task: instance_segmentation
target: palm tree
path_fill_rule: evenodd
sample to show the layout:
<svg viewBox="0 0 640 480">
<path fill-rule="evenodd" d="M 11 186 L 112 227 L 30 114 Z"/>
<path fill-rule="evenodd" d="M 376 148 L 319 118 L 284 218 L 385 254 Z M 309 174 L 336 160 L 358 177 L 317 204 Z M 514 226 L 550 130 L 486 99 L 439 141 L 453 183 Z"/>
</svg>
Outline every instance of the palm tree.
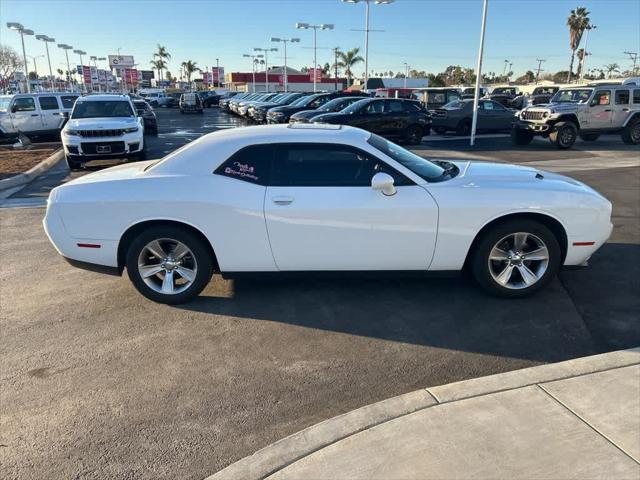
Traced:
<svg viewBox="0 0 640 480">
<path fill-rule="evenodd" d="M 613 72 L 619 72 L 619 70 L 620 66 L 616 63 L 612 63 L 612 64 L 605 65 L 604 68 L 606 71 L 609 79 L 610 78 L 611 78 Z"/>
<path fill-rule="evenodd" d="M 567 19 L 567 26 L 569 27 L 570 39 L 570 48 L 572 51 L 570 66 L 567 79 L 568 83 L 571 82 L 573 67 L 576 51 L 579 46 L 584 30 L 588 28 L 590 24 L 590 20 L 588 16 L 591 13 L 583 7 L 579 7 L 574 10 L 572 10 L 570 15 Z"/>
<path fill-rule="evenodd" d="M 159 77 L 161 80 L 162 76 L 161 72 L 165 67 L 166 69 L 166 62 L 164 61 L 172 59 L 171 58 L 171 54 L 167 51 L 166 47 L 162 46 L 159 44 L 157 44 L 157 52 L 153 54 L 153 58 L 157 58 L 163 62 L 163 66 L 160 68 L 159 73 Z"/>
<path fill-rule="evenodd" d="M 190 85 L 191 83 L 191 75 L 195 72 L 199 70 L 199 69 L 194 61 L 189 60 L 187 61 L 182 63 L 181 65 L 185 74 L 187 77 L 187 81 Z"/>
<path fill-rule="evenodd" d="M 353 75 L 352 68 L 358 63 L 364 62 L 364 59 L 358 55 L 359 51 L 359 48 L 355 48 L 346 52 L 338 51 L 337 54 L 338 59 L 337 66 L 340 68 L 344 68 L 345 74 L 347 77 L 347 87 L 351 86 L 351 80 Z"/>
<path fill-rule="evenodd" d="M 162 59 L 158 58 L 157 60 L 151 60 L 150 63 L 152 67 L 156 69 L 158 73 L 158 81 L 162 80 L 161 73 L 161 72 L 165 67 L 166 69 L 166 64 Z"/>
</svg>

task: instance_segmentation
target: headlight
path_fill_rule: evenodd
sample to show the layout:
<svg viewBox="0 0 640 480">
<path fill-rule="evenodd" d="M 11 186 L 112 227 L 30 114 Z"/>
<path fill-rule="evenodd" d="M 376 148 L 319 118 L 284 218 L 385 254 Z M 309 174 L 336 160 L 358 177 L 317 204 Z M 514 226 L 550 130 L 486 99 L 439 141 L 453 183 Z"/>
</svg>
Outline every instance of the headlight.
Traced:
<svg viewBox="0 0 640 480">
<path fill-rule="evenodd" d="M 68 136 L 78 136 L 79 134 L 80 133 L 76 130 L 69 129 L 65 129 L 64 132 L 65 135 Z"/>
<path fill-rule="evenodd" d="M 133 127 L 131 128 L 127 128 L 123 130 L 125 134 L 126 133 L 132 133 L 137 132 L 139 131 L 139 127 Z"/>
</svg>

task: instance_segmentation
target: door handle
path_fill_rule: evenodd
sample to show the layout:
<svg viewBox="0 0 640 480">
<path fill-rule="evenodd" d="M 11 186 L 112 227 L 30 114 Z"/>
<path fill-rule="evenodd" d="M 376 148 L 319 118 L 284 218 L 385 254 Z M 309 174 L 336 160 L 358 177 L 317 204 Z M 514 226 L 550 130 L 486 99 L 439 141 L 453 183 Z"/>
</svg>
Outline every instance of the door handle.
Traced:
<svg viewBox="0 0 640 480">
<path fill-rule="evenodd" d="M 40 115 L 38 114 L 31 114 L 32 117 L 36 117 Z"/>
<path fill-rule="evenodd" d="M 627 112 L 629 111 L 629 108 L 623 108 L 622 111 Z"/>
<path fill-rule="evenodd" d="M 272 198 L 274 204 L 283 206 L 291 204 L 294 200 L 293 197 L 287 196 L 277 196 Z"/>
<path fill-rule="evenodd" d="M 604 112 L 610 112 L 613 110 L 609 109 L 605 109 Z"/>
</svg>

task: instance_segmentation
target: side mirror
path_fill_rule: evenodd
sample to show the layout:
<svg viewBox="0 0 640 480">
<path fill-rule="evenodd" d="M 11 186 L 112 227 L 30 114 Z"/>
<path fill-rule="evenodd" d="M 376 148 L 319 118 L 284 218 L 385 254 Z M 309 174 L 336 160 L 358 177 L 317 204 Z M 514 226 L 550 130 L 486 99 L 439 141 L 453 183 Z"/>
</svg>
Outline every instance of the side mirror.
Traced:
<svg viewBox="0 0 640 480">
<path fill-rule="evenodd" d="M 392 176 L 383 172 L 379 172 L 374 175 L 372 179 L 371 184 L 372 189 L 382 191 L 383 194 L 387 196 L 391 196 L 395 195 L 397 191 L 394 185 L 394 180 Z"/>
<path fill-rule="evenodd" d="M 13 107 L 12 105 L 11 112 L 14 113 L 15 113 L 19 111 L 19 110 L 18 106 L 14 105 Z"/>
</svg>

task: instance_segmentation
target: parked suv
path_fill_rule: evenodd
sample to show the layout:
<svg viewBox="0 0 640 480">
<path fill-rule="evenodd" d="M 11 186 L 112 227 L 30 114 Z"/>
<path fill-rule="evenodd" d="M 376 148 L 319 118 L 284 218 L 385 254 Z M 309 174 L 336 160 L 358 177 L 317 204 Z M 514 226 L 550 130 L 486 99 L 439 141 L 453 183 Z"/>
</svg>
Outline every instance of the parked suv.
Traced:
<svg viewBox="0 0 640 480">
<path fill-rule="evenodd" d="M 202 101 L 200 97 L 197 93 L 185 93 L 181 95 L 179 103 L 180 113 L 183 114 L 186 112 L 196 112 L 202 114 L 203 112 L 203 105 Z"/>
<path fill-rule="evenodd" d="M 58 135 L 80 94 L 74 93 L 33 93 L 29 94 L 0 95 L 0 140 L 15 138 L 21 133 L 28 136 L 35 136 Z"/>
<path fill-rule="evenodd" d="M 80 97 L 76 102 L 68 122 L 62 131 L 62 141 L 69 169 L 77 169 L 90 160 L 101 158 L 135 158 L 140 160 L 145 159 L 144 126 L 142 117 L 136 116 L 136 110 L 128 95 L 103 94 Z"/>
<path fill-rule="evenodd" d="M 520 111 L 516 116 L 517 120 L 511 132 L 513 143 L 517 145 L 524 145 L 530 143 L 535 135 L 546 137 L 559 148 L 564 149 L 571 148 L 579 135 L 584 141 L 595 141 L 602 133 L 620 133 L 624 142 L 628 144 L 640 144 L 640 78 L 626 80 L 621 84 L 594 84 L 561 89 L 552 98 L 548 105 L 530 106 Z"/>
<path fill-rule="evenodd" d="M 410 144 L 420 144 L 423 136 L 429 135 L 431 127 L 431 117 L 419 102 L 405 99 L 374 99 L 359 100 L 337 113 L 326 113 L 313 118 L 312 123 L 324 123 L 348 125 L 361 128 L 385 137 L 394 138 L 399 138 Z"/>
</svg>

